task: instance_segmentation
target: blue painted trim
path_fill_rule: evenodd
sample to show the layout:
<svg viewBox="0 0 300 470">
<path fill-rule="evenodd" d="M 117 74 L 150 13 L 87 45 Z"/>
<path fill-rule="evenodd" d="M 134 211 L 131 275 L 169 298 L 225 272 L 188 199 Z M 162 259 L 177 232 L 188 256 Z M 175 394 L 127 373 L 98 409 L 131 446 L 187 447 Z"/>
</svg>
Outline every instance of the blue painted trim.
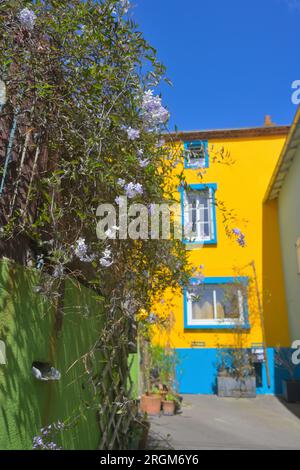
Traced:
<svg viewBox="0 0 300 470">
<path fill-rule="evenodd" d="M 200 170 L 203 168 L 209 168 L 209 162 L 208 145 L 208 141 L 206 140 L 201 140 L 203 141 L 197 140 L 199 141 L 185 141 L 184 144 L 184 149 L 189 151 L 190 147 L 196 146 L 203 145 L 205 154 L 205 162 L 204 166 L 198 167 L 195 166 L 189 163 L 189 161 L 185 156 L 184 161 L 184 169 L 189 169 Z"/>
<path fill-rule="evenodd" d="M 249 277 L 245 276 L 237 277 L 230 276 L 232 277 L 208 277 L 204 278 L 203 283 L 206 284 L 233 284 L 235 283 L 247 285 L 249 284 Z M 199 279 L 195 278 L 190 278 L 191 283 L 199 281 Z"/>
<path fill-rule="evenodd" d="M 235 325 L 236 324 L 215 324 L 193 325 L 188 324 L 188 311 L 187 292 L 187 288 L 183 288 L 183 300 L 184 304 L 183 308 L 184 314 L 184 329 L 203 330 L 211 329 L 216 330 L 216 329 L 227 330 L 234 330 L 238 327 L 239 329 L 248 330 L 250 329 L 249 317 L 248 302 L 248 295 L 244 299 L 244 323 Z M 249 277 L 205 277 L 201 283 L 204 285 L 221 284 L 219 285 L 234 284 L 236 283 L 241 284 L 248 286 L 249 282 Z M 199 283 L 199 279 L 195 278 L 190 278 L 190 285 L 196 285 Z"/>
<path fill-rule="evenodd" d="M 211 395 L 217 393 L 217 367 L 220 360 L 220 352 L 229 350 L 225 348 L 176 348 L 176 353 L 178 358 L 176 370 L 176 381 L 179 392 L 183 394 L 187 393 L 192 394 L 207 394 Z M 270 387 L 268 387 L 268 383 L 265 363 L 261 363 L 261 373 L 262 383 L 257 385 L 256 391 L 257 395 L 271 394 L 281 396 L 283 391 L 282 388 L 282 381 L 289 378 L 288 371 L 282 367 L 276 365 L 276 353 L 275 348 L 268 347 L 267 352 L 271 382 Z M 299 381 L 300 378 L 300 364 L 296 368 L 296 376 Z M 279 348 L 287 351 L 291 348 Z"/>
<path fill-rule="evenodd" d="M 179 186 L 178 190 L 180 194 L 181 212 L 181 219 L 183 235 L 183 243 L 187 245 L 216 245 L 218 241 L 217 238 L 217 225 L 216 210 L 215 197 L 215 193 L 219 186 L 215 183 L 208 183 L 206 184 L 190 184 L 186 187 Z M 191 241 L 184 238 L 184 195 L 185 191 L 191 189 L 189 190 L 200 191 L 207 189 L 213 189 L 213 200 L 212 204 L 213 218 L 214 238 L 210 240 L 199 241 L 197 240 Z"/>
</svg>

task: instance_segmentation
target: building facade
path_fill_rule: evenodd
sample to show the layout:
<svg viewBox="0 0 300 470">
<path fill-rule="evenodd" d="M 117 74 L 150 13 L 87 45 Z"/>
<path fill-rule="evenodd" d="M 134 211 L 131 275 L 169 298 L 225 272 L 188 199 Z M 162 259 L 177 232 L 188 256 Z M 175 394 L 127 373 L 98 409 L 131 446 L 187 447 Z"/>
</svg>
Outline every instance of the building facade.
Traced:
<svg viewBox="0 0 300 470">
<path fill-rule="evenodd" d="M 266 201 L 274 201 L 278 206 L 278 212 L 282 255 L 289 321 L 289 330 L 292 341 L 300 340 L 300 216 L 300 187 L 299 183 L 300 179 L 300 107 L 295 118 L 287 140 L 280 157 L 267 192 Z"/>
<path fill-rule="evenodd" d="M 187 185 L 178 189 L 178 200 L 181 204 L 181 214 L 183 225 L 189 228 L 184 240 L 191 262 L 195 269 L 195 276 L 190 281 L 190 286 L 172 297 L 171 314 L 173 318 L 171 328 L 167 335 L 169 345 L 176 350 L 178 358 L 177 373 L 178 388 L 181 393 L 212 394 L 216 392 L 217 371 L 225 352 L 244 349 L 256 355 L 257 394 L 280 393 L 281 379 L 275 365 L 274 351 L 277 346 L 289 348 L 290 342 L 281 258 L 278 224 L 277 201 L 264 202 L 266 191 L 289 132 L 289 127 L 270 125 L 258 128 L 197 132 L 183 132 L 173 136 L 171 146 L 185 150 L 184 169 L 178 165 L 177 172 L 184 171 Z M 167 340 L 160 335 L 159 341 Z"/>
</svg>

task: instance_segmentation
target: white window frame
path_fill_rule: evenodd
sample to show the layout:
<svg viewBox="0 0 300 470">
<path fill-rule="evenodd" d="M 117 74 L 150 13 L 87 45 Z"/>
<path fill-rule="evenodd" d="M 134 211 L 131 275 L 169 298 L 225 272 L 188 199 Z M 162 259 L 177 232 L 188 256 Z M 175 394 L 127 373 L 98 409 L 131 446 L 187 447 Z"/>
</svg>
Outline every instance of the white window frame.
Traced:
<svg viewBox="0 0 300 470">
<path fill-rule="evenodd" d="M 184 192 L 184 225 L 185 239 L 189 240 L 196 242 L 200 242 L 211 241 L 215 239 L 215 229 L 214 206 L 214 188 L 209 187 L 201 190 L 195 189 L 188 190 Z M 192 226 L 193 222 L 190 216 L 189 201 L 189 194 L 194 192 L 195 196 L 199 195 L 199 199 L 203 197 L 203 193 L 208 193 L 208 222 L 200 219 L 201 213 L 201 207 L 200 202 L 201 201 L 197 200 L 196 205 L 196 212 L 197 216 L 196 225 L 196 236 L 192 236 L 190 227 Z M 209 224 L 209 234 L 208 236 L 201 234 L 201 228 L 207 223 Z"/>
<path fill-rule="evenodd" d="M 186 295 L 187 309 L 187 320 L 188 326 L 223 325 L 237 325 L 244 324 L 245 322 L 244 296 L 241 289 L 237 289 L 238 298 L 239 302 L 239 311 L 240 315 L 239 319 L 228 318 L 220 319 L 217 318 L 217 305 L 216 290 L 212 290 L 213 299 L 214 315 L 214 319 L 193 319 L 192 314 L 192 298 L 193 294 L 187 289 Z M 226 283 L 222 284 L 221 283 L 217 286 L 225 289 L 227 285 L 228 286 L 235 285 Z M 206 287 L 209 287 L 209 284 L 202 284 Z M 196 286 L 191 285 L 190 288 L 195 288 Z"/>
</svg>

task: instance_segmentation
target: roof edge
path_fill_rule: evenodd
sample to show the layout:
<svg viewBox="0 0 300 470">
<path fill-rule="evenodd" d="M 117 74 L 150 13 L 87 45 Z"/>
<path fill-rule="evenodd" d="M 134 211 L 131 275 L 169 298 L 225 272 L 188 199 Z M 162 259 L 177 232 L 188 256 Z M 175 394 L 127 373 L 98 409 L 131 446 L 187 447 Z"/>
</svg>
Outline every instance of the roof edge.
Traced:
<svg viewBox="0 0 300 470">
<path fill-rule="evenodd" d="M 273 136 L 283 136 L 288 134 L 290 130 L 291 126 L 289 125 L 276 125 L 271 126 L 266 126 L 245 128 L 227 129 L 206 130 L 184 131 L 165 133 L 164 137 L 167 142 L 173 141 L 186 140 L 222 139 L 228 139 L 233 138 Z"/>
</svg>

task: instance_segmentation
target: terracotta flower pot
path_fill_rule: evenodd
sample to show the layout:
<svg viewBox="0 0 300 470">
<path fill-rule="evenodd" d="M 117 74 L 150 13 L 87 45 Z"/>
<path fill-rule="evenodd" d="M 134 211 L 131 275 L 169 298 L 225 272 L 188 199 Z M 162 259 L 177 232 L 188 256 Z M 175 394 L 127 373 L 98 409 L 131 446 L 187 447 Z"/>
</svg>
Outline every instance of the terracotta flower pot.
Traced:
<svg viewBox="0 0 300 470">
<path fill-rule="evenodd" d="M 171 416 L 175 414 L 175 402 L 173 401 L 169 401 L 165 400 L 162 402 L 163 406 L 163 414 L 167 416 Z"/>
<path fill-rule="evenodd" d="M 142 395 L 140 404 L 140 408 L 141 412 L 146 413 L 149 415 L 159 415 L 161 410 L 161 396 L 158 394 L 154 394 L 152 395 Z"/>
</svg>

